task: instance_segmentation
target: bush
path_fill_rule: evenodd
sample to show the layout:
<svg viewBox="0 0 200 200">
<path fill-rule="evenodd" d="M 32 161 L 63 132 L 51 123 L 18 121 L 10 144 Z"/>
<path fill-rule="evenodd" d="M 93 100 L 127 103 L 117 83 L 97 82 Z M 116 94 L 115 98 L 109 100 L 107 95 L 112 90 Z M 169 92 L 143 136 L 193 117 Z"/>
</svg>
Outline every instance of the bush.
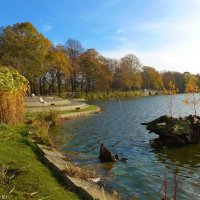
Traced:
<svg viewBox="0 0 200 200">
<path fill-rule="evenodd" d="M 36 119 L 36 120 L 41 121 L 47 122 L 49 125 L 49 127 L 53 127 L 59 124 L 59 113 L 56 111 L 51 111 L 49 112 L 42 112 L 37 114 Z"/>
<path fill-rule="evenodd" d="M 53 146 L 53 144 L 51 140 L 51 138 L 49 134 L 49 128 L 52 127 L 56 126 L 59 122 L 59 118 L 58 113 L 57 111 L 50 111 L 52 112 L 47 112 L 39 113 L 33 121 L 33 129 L 35 137 L 35 138 L 37 141 L 39 143 L 47 145 Z"/>
<path fill-rule="evenodd" d="M 0 123 L 13 124 L 15 124 L 24 120 L 24 100 L 28 87 L 28 82 L 26 78 L 19 74 L 16 70 L 2 66 L 0 66 L 0 118 Z"/>
<path fill-rule="evenodd" d="M 51 145 L 51 140 L 49 136 L 49 124 L 47 122 L 40 120 L 35 120 L 33 124 L 34 137 L 38 143 L 49 145 Z"/>
</svg>

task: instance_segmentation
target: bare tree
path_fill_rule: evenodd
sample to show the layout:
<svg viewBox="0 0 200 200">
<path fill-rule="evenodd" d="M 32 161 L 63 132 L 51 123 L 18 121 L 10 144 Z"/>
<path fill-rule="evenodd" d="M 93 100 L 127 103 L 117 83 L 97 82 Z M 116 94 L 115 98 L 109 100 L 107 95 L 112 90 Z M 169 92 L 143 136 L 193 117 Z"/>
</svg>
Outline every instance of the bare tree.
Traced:
<svg viewBox="0 0 200 200">
<path fill-rule="evenodd" d="M 77 82 L 79 70 L 79 63 L 78 61 L 81 54 L 84 50 L 81 44 L 78 40 L 72 39 L 68 39 L 65 45 L 65 48 L 67 53 L 69 57 L 71 62 L 70 62 L 72 70 L 70 78 L 72 90 L 72 92 L 76 92 Z"/>
</svg>

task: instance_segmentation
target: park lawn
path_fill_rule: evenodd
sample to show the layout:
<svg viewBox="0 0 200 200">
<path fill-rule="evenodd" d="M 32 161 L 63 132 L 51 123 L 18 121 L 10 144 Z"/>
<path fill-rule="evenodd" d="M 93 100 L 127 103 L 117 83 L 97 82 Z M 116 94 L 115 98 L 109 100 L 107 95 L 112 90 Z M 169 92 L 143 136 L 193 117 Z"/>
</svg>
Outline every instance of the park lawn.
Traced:
<svg viewBox="0 0 200 200">
<path fill-rule="evenodd" d="M 59 111 L 55 111 L 59 113 L 57 114 L 66 114 L 83 112 L 92 111 L 97 109 L 97 106 L 93 105 L 89 105 L 87 108 L 75 109 L 71 110 Z M 36 112 L 34 113 L 25 113 L 25 116 L 26 118 L 35 117 L 40 113 Z"/>
<path fill-rule="evenodd" d="M 64 200 L 62 199 L 76 200 L 80 199 L 77 194 L 70 192 L 62 184 L 50 171 L 39 159 L 39 154 L 35 153 L 36 148 L 34 144 L 31 139 L 31 136 L 27 136 L 28 130 L 25 126 L 18 126 L 14 127 L 6 125 L 0 125 L 0 199 L 8 199 L 25 200 L 29 199 L 34 200 L 41 200 L 45 199 L 52 200 Z M 12 192 L 9 194 L 10 190 Z"/>
<path fill-rule="evenodd" d="M 61 114 L 68 114 L 72 113 L 81 112 L 93 111 L 97 109 L 97 106 L 93 105 L 89 105 L 87 108 L 79 109 L 69 110 L 58 112 Z"/>
</svg>

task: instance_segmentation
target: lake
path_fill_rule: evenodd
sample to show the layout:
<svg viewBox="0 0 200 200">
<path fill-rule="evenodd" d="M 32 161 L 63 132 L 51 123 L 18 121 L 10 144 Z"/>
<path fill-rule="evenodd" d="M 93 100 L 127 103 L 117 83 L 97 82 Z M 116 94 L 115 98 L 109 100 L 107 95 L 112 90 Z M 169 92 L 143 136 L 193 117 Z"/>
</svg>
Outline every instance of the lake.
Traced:
<svg viewBox="0 0 200 200">
<path fill-rule="evenodd" d="M 130 199 L 135 196 L 139 199 L 152 200 L 160 199 L 160 191 L 162 187 L 165 171 L 167 178 L 168 192 L 168 196 L 172 198 L 175 186 L 174 175 L 176 173 L 178 187 L 177 192 L 177 199 L 185 200 L 189 198 L 193 200 L 200 200 L 200 144 L 181 147 L 169 147 L 158 145 L 155 134 L 150 134 L 146 131 L 145 126 L 140 125 L 141 122 L 148 122 L 162 115 L 169 113 L 169 96 L 151 96 L 132 99 L 88 102 L 99 106 L 103 109 L 102 113 L 79 119 L 66 121 L 58 131 L 56 139 L 60 141 L 59 148 L 77 164 L 94 168 L 102 175 L 105 182 L 105 187 L 114 189 L 126 199 Z M 128 158 L 128 163 L 119 162 L 107 165 L 98 163 L 99 146 L 102 142 L 115 153 L 122 157 Z M 181 103 L 186 95 L 175 95 L 173 102 L 173 116 L 178 117 L 193 113 L 193 110 L 188 106 Z"/>
</svg>

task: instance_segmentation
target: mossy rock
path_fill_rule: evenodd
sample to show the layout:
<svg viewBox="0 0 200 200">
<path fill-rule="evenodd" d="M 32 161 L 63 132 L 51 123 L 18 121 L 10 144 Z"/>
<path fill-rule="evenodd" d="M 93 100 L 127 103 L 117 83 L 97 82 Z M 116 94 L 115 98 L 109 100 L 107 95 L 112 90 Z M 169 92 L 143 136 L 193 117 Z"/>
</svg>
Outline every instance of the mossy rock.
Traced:
<svg viewBox="0 0 200 200">
<path fill-rule="evenodd" d="M 192 116 L 190 115 L 186 117 L 182 118 L 175 118 L 168 116 L 164 115 L 150 122 L 146 123 L 142 123 L 142 125 L 146 125 L 147 127 L 146 128 L 150 133 L 153 132 L 158 135 L 160 139 L 165 139 L 169 140 L 173 143 L 182 144 L 199 143 L 200 141 L 200 117 L 198 116 Z"/>
</svg>

